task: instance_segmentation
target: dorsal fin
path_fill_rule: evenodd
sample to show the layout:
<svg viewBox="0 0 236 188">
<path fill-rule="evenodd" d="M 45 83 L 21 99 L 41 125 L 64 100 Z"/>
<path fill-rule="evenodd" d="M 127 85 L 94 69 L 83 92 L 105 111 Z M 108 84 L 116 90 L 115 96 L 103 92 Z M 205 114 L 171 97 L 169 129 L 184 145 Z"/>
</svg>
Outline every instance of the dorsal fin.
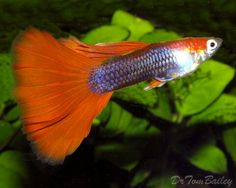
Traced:
<svg viewBox="0 0 236 188">
<path fill-rule="evenodd" d="M 71 36 L 70 38 L 60 40 L 62 44 L 78 53 L 83 54 L 83 55 L 92 59 L 103 61 L 113 56 L 117 56 L 125 54 L 130 52 L 136 50 L 143 48 L 150 44 L 147 43 L 132 41 L 110 42 L 112 43 L 99 43 L 95 45 L 92 45 L 86 44 L 80 41 L 75 37 Z"/>
</svg>

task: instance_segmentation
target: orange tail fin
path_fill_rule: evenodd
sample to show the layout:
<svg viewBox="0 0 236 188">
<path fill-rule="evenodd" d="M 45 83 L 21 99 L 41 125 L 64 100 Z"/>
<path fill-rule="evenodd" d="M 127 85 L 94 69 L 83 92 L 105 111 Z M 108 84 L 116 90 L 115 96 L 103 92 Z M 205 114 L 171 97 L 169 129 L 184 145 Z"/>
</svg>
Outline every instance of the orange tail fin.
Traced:
<svg viewBox="0 0 236 188">
<path fill-rule="evenodd" d="M 17 77 L 18 85 L 16 90 L 16 94 L 23 109 L 23 118 L 25 125 L 24 130 L 40 157 L 50 163 L 60 163 L 64 160 L 65 156 L 70 154 L 79 146 L 82 141 L 89 133 L 93 119 L 100 113 L 110 99 L 112 93 L 107 93 L 103 95 L 99 95 L 91 92 L 87 84 L 89 72 L 91 68 L 101 63 L 93 60 L 71 50 L 55 40 L 52 36 L 45 32 L 41 32 L 35 29 L 30 29 L 21 36 L 15 47 L 16 59 L 15 70 Z"/>
<path fill-rule="evenodd" d="M 75 151 L 82 141 L 89 133 L 93 119 L 100 113 L 110 99 L 112 92 L 101 95 L 91 92 L 88 83 L 89 71 L 95 66 L 99 66 L 104 59 L 140 48 L 147 44 L 134 42 L 124 42 L 105 45 L 87 45 L 80 42 L 69 39 L 59 42 L 46 32 L 42 32 L 35 29 L 28 29 L 15 44 L 16 63 L 14 67 L 18 82 L 16 90 L 17 97 L 22 107 L 23 112 L 24 128 L 28 138 L 32 143 L 39 157 L 51 164 L 62 163 L 65 157 Z"/>
</svg>

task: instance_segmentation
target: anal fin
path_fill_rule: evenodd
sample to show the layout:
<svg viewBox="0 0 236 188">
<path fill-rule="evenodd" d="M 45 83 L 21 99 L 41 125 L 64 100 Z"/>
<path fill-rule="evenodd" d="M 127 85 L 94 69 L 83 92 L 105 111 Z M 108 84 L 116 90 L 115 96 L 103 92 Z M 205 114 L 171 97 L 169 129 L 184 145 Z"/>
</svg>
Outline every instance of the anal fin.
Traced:
<svg viewBox="0 0 236 188">
<path fill-rule="evenodd" d="M 144 88 L 145 92 L 146 91 L 150 90 L 154 88 L 163 86 L 166 82 L 167 81 L 154 80 L 150 82 L 149 85 Z"/>
</svg>

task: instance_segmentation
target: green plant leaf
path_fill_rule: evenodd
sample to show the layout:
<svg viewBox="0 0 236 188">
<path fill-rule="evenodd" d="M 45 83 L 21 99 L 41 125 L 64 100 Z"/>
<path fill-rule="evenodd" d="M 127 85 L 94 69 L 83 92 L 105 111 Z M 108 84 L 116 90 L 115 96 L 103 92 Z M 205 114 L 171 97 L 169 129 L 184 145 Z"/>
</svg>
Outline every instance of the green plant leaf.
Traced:
<svg viewBox="0 0 236 188">
<path fill-rule="evenodd" d="M 5 107 L 4 103 L 0 103 L 0 116 L 1 116 Z"/>
<path fill-rule="evenodd" d="M 233 68 L 225 64 L 212 60 L 208 60 L 202 64 L 199 70 L 191 76 L 184 78 L 178 80 L 169 84 L 175 96 L 175 102 L 177 109 L 181 116 L 185 116 L 193 114 L 199 112 L 203 110 L 213 102 L 222 92 L 226 86 L 232 79 L 234 76 L 234 72 L 235 72 Z"/>
<path fill-rule="evenodd" d="M 160 134 L 160 130 L 157 128 L 153 126 L 147 126 L 149 125 L 147 120 L 139 118 L 133 118 L 132 122 L 130 124 L 127 128 L 124 133 L 124 136 L 128 138 L 136 138 L 138 142 L 139 139 L 145 139 L 152 136 L 156 137 Z"/>
<path fill-rule="evenodd" d="M 212 104 L 205 110 L 196 115 L 192 116 L 188 123 L 188 125 L 194 125 L 192 124 L 202 123 L 213 122 L 219 124 L 224 124 L 229 123 L 236 122 L 236 96 L 225 94 L 223 94 Z"/>
<path fill-rule="evenodd" d="M 181 36 L 180 36 L 176 33 L 172 31 L 167 31 L 163 29 L 157 29 L 153 31 L 142 36 L 140 40 L 141 41 L 150 43 L 154 43 L 163 41 L 174 40 L 181 38 Z"/>
<path fill-rule="evenodd" d="M 149 177 L 150 173 L 150 171 L 146 170 L 140 170 L 142 171 L 138 171 L 135 175 L 131 181 L 130 185 L 132 186 L 130 187 L 136 187 L 143 182 Z"/>
<path fill-rule="evenodd" d="M 170 102 L 168 96 L 169 96 L 167 92 L 162 88 L 159 88 L 157 92 L 157 96 L 158 100 L 156 104 L 154 104 L 156 105 L 147 109 L 155 115 L 166 120 L 171 121 L 172 121 L 172 115 L 171 111 Z"/>
<path fill-rule="evenodd" d="M 223 133 L 223 137 L 224 143 L 226 147 L 228 152 L 229 152 L 236 166 L 236 152 L 235 148 L 236 144 L 236 128 L 230 128 L 232 129 L 225 130 Z"/>
<path fill-rule="evenodd" d="M 109 118 L 107 118 L 107 122 L 104 128 L 101 130 L 103 135 L 107 137 L 112 137 L 118 135 L 122 133 L 127 137 L 133 137 L 133 136 L 137 137 L 141 137 L 141 138 L 153 135 L 157 135 L 160 131 L 156 128 L 151 126 L 152 127 L 147 128 L 148 126 L 148 121 L 144 119 L 133 116 L 131 113 L 126 110 L 124 110 L 121 106 L 114 102 L 110 102 L 109 105 L 110 110 L 109 114 Z"/>
<path fill-rule="evenodd" d="M 110 136 L 113 136 L 124 132 L 132 121 L 133 118 L 131 113 L 127 112 L 127 111 L 122 109 L 118 104 L 114 102 L 110 102 L 110 106 L 111 114 L 105 127 L 104 130 L 105 131 L 104 134 L 106 134 Z"/>
<path fill-rule="evenodd" d="M 145 34 L 146 33 L 153 31 L 154 28 L 152 24 L 148 21 L 134 16 L 126 12 L 121 10 L 117 10 L 114 14 L 112 18 L 112 24 L 121 26 L 127 28 L 130 32 L 129 40 L 139 40 L 141 36 Z"/>
<path fill-rule="evenodd" d="M 149 180 L 147 184 L 147 188 L 155 188 L 159 187 L 168 188 L 175 188 L 176 186 L 176 185 L 172 183 L 172 181 L 171 176 L 164 175 L 160 175 L 158 176 L 157 176 Z"/>
<path fill-rule="evenodd" d="M 7 168 L 3 166 L 0 166 L 0 187 L 3 188 L 24 188 L 22 181 L 22 180 L 16 172 L 12 171 Z"/>
<path fill-rule="evenodd" d="M 11 60 L 9 55 L 7 54 L 0 54 L 0 89 L 1 87 L 0 94 L 0 104 L 7 101 L 7 100 L 12 99 L 12 92 L 14 85 L 14 80 L 12 71 L 11 66 Z"/>
<path fill-rule="evenodd" d="M 158 97 L 155 90 L 144 91 L 144 87 L 145 88 L 147 84 L 146 82 L 144 83 L 137 84 L 115 92 L 113 97 L 118 98 L 125 101 L 143 105 L 146 106 L 152 107 L 153 106 L 157 103 L 158 99 Z"/>
<path fill-rule="evenodd" d="M 9 122 L 12 121 L 17 120 L 19 118 L 20 114 L 20 109 L 18 105 L 14 106 L 4 117 L 4 120 Z"/>
<path fill-rule="evenodd" d="M 21 120 L 20 119 L 18 120 L 13 122 L 12 125 L 15 129 L 20 129 L 21 128 L 23 124 Z"/>
<path fill-rule="evenodd" d="M 7 122 L 0 120 L 0 148 L 4 147 L 4 146 L 14 134 L 16 130 L 15 129 L 12 125 Z"/>
<path fill-rule="evenodd" d="M 106 122 L 110 116 L 111 108 L 111 106 L 112 102 L 109 102 L 99 115 L 93 120 L 93 124 L 94 126 L 98 126 L 102 123 Z"/>
<path fill-rule="evenodd" d="M 102 143 L 96 147 L 97 158 L 104 158 L 112 162 L 120 167 L 125 169 L 130 170 L 134 168 L 138 162 L 140 158 L 140 152 L 145 145 L 148 137 L 154 136 L 154 137 L 158 136 L 159 132 L 157 128 L 152 126 L 148 126 L 147 120 L 135 117 L 129 112 L 125 110 L 119 105 L 114 102 L 110 102 L 109 107 L 110 109 L 109 118 L 107 118 L 107 124 L 103 127 L 101 127 L 101 134 L 104 138 L 108 138 L 113 139 L 111 138 L 118 137 L 123 139 L 119 142 L 110 141 L 107 143 Z M 126 155 L 128 151 L 129 155 Z"/>
<path fill-rule="evenodd" d="M 9 150 L 0 154 L 0 166 L 4 166 L 4 167 L 8 168 L 8 169 L 18 173 L 22 178 L 27 178 L 27 170 L 24 164 L 24 159 L 23 155 L 19 152 L 17 151 Z"/>
<path fill-rule="evenodd" d="M 200 147 L 195 151 L 195 152 L 189 159 L 192 164 L 197 167 L 203 170 L 208 171 L 215 173 L 225 173 L 227 170 L 227 161 L 225 156 L 223 152 L 217 147 L 213 145 L 204 145 Z"/>
<path fill-rule="evenodd" d="M 101 43 L 106 42 L 114 42 L 121 41 L 127 38 L 129 34 L 129 32 L 124 28 L 118 26 L 112 25 L 106 25 L 94 29 L 86 34 L 81 40 L 86 43 L 91 44 Z"/>
<path fill-rule="evenodd" d="M 6 187 L 6 188 L 10 187 L 14 187 L 18 188 L 24 187 L 26 179 L 27 179 L 27 170 L 25 165 L 24 162 L 22 154 L 16 151 L 6 151 L 0 154 L 0 187 Z"/>
<path fill-rule="evenodd" d="M 132 170 L 138 163 L 140 159 L 140 153 L 138 149 L 136 146 L 129 143 L 124 143 L 111 142 L 103 144 L 102 144 L 96 147 L 95 152 L 96 159 L 97 158 L 103 158 L 108 160 L 121 168 L 128 170 Z"/>
</svg>

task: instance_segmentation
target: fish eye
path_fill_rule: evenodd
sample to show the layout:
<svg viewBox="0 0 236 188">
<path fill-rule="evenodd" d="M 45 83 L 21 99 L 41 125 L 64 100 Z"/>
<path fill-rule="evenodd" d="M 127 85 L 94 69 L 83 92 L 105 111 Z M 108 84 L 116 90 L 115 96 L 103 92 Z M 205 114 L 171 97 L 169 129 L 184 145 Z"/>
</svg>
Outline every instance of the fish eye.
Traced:
<svg viewBox="0 0 236 188">
<path fill-rule="evenodd" d="M 211 42 L 210 45 L 212 48 L 215 47 L 216 43 L 215 42 Z"/>
<path fill-rule="evenodd" d="M 217 42 L 213 39 L 211 39 L 207 41 L 207 49 L 210 50 L 214 50 L 217 46 Z"/>
</svg>

